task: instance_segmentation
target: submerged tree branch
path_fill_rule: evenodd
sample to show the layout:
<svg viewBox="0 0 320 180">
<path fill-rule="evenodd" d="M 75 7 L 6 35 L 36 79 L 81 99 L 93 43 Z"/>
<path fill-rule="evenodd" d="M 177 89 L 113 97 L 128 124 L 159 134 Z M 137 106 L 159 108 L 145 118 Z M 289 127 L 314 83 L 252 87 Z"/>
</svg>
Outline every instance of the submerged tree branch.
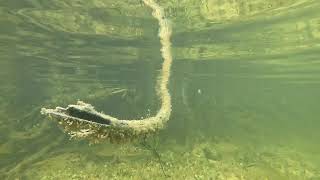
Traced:
<svg viewBox="0 0 320 180">
<path fill-rule="evenodd" d="M 152 16 L 159 21 L 159 34 L 161 45 L 161 52 L 163 59 L 162 67 L 156 89 L 161 102 L 161 107 L 155 116 L 149 117 L 144 119 L 122 120 L 100 112 L 96 111 L 92 105 L 79 101 L 74 105 L 69 105 L 65 108 L 59 107 L 52 109 L 41 108 L 41 113 L 50 117 L 57 121 L 71 137 L 88 139 L 94 142 L 98 142 L 102 139 L 106 139 L 112 142 L 117 142 L 128 141 L 154 133 L 163 128 L 170 117 L 171 113 L 171 97 L 168 88 L 168 84 L 170 76 L 170 72 L 172 61 L 170 36 L 172 32 L 169 20 L 165 18 L 164 9 L 152 0 L 143 0 L 146 6 L 150 7 L 153 11 Z"/>
</svg>

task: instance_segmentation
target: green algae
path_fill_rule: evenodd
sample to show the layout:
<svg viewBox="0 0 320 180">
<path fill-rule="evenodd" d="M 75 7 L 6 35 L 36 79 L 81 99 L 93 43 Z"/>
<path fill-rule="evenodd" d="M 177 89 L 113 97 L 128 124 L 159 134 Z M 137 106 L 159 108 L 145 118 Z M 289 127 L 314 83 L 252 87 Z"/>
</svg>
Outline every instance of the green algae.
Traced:
<svg viewBox="0 0 320 180">
<path fill-rule="evenodd" d="M 102 154 L 89 154 L 75 151 L 60 153 L 45 160 L 33 164 L 31 168 L 26 171 L 26 177 L 40 179 L 150 179 L 164 179 L 168 178 L 175 179 L 215 179 L 219 180 L 232 179 L 236 180 L 249 179 L 306 179 L 319 178 L 320 174 L 314 164 L 306 163 L 303 153 L 290 149 L 274 146 L 266 146 L 253 149 L 243 146 L 230 143 L 226 143 L 221 140 L 221 143 L 214 143 L 201 141 L 197 142 L 193 142 L 191 146 L 184 146 L 180 147 L 176 145 L 173 150 L 170 144 L 163 144 L 160 151 L 163 163 L 164 169 L 168 177 L 163 175 L 157 159 L 145 149 L 132 145 L 126 146 L 119 156 L 117 160 L 114 160 L 114 151 Z M 204 149 L 216 149 L 221 155 L 221 159 L 214 160 L 205 156 Z"/>
</svg>

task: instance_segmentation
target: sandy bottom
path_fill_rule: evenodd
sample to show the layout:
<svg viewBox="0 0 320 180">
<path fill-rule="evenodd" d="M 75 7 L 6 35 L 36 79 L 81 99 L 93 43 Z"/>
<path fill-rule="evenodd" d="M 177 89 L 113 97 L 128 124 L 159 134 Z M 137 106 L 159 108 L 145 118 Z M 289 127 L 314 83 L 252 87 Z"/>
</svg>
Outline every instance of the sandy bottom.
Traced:
<svg viewBox="0 0 320 180">
<path fill-rule="evenodd" d="M 158 153 L 143 146 L 135 144 L 121 145 L 117 145 L 105 144 L 88 146 L 87 150 L 71 149 L 60 152 L 50 153 L 46 158 L 33 163 L 25 170 L 19 176 L 23 178 L 32 179 L 114 179 L 197 179 L 230 180 L 279 180 L 283 180 L 288 179 L 293 180 L 314 179 L 320 179 L 320 167 L 316 163 L 320 158 L 318 154 L 305 154 L 292 148 L 276 145 L 270 145 L 256 146 L 249 144 L 245 145 L 226 140 L 211 139 L 206 141 L 202 140 L 194 141 L 188 145 L 179 145 L 175 142 L 168 142 L 162 145 L 151 145 Z"/>
</svg>

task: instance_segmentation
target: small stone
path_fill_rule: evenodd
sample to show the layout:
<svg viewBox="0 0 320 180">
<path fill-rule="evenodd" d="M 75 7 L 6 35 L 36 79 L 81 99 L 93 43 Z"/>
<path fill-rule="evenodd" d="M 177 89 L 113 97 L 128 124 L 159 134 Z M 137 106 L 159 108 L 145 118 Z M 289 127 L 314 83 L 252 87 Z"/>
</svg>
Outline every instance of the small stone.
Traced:
<svg viewBox="0 0 320 180">
<path fill-rule="evenodd" d="M 206 148 L 203 148 L 203 153 L 205 157 L 209 160 L 213 160 L 218 161 L 222 159 L 221 153 L 220 155 L 216 150 L 212 148 L 212 149 L 208 147 L 204 147 Z"/>
</svg>

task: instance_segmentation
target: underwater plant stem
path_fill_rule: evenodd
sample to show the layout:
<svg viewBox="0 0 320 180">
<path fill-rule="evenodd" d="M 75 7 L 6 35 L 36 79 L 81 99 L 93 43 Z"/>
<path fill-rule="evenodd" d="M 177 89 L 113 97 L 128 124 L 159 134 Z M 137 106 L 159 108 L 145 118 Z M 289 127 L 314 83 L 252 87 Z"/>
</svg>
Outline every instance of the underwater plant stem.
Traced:
<svg viewBox="0 0 320 180">
<path fill-rule="evenodd" d="M 161 160 L 161 156 L 157 149 L 147 142 L 147 137 L 144 137 L 142 143 L 141 141 L 141 145 L 152 153 L 157 159 L 163 174 L 166 177 L 170 177 L 165 171 L 165 169 L 163 165 L 163 161 Z"/>
</svg>

